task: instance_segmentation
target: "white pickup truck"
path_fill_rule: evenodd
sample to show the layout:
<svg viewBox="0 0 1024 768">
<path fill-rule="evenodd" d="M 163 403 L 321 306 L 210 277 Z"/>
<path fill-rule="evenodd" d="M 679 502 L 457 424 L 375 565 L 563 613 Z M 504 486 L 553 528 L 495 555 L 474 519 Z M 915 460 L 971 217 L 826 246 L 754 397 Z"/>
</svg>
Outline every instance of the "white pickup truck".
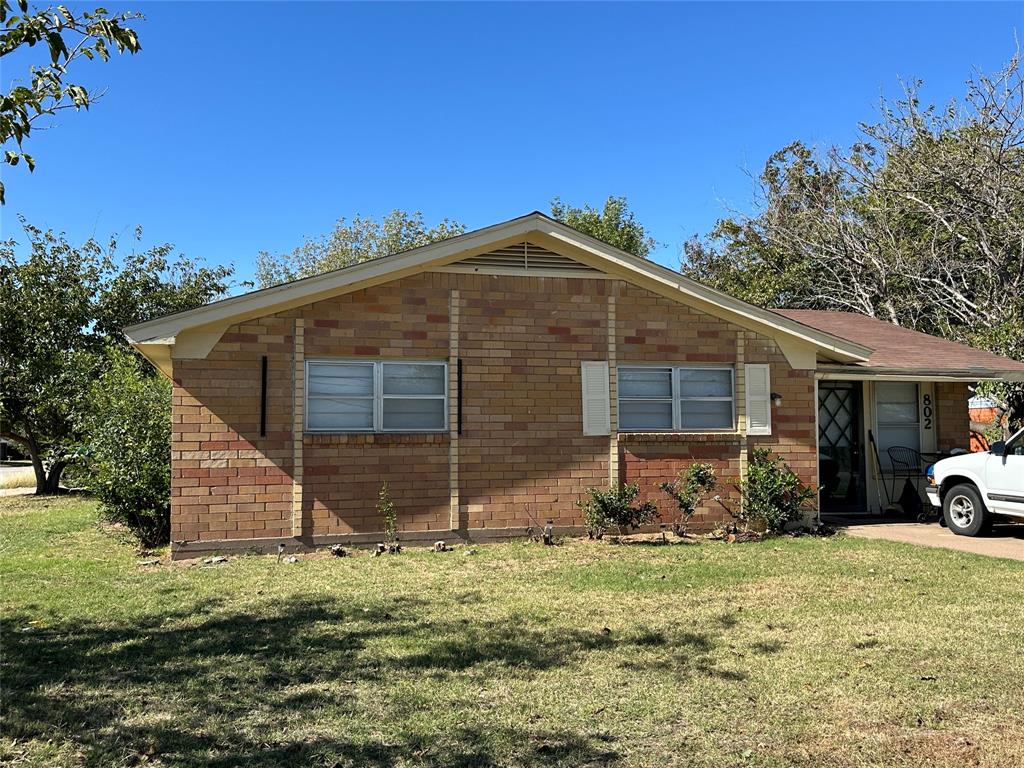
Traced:
<svg viewBox="0 0 1024 768">
<path fill-rule="evenodd" d="M 1024 522 L 1024 430 L 1020 430 L 1007 441 L 994 443 L 988 452 L 963 454 L 940 460 L 928 470 L 929 485 L 927 492 L 930 502 L 942 511 L 946 525 L 955 535 L 976 536 L 987 532 L 997 516 Z"/>
</svg>

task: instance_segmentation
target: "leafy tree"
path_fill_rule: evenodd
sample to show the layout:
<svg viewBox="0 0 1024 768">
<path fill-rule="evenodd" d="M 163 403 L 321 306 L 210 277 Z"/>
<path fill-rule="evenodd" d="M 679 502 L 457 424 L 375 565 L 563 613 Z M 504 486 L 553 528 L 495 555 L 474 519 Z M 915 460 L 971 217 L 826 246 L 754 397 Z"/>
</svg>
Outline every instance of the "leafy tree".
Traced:
<svg viewBox="0 0 1024 768">
<path fill-rule="evenodd" d="M 555 219 L 597 239 L 641 258 L 647 258 L 657 243 L 636 219 L 634 213 L 630 211 L 626 198 L 609 196 L 600 211 L 588 205 L 581 208 L 566 204 L 558 196 L 551 201 L 551 215 Z"/>
<path fill-rule="evenodd" d="M 425 245 L 465 233 L 465 225 L 446 218 L 429 228 L 425 223 L 422 212 L 409 213 L 395 209 L 380 220 L 356 216 L 349 221 L 343 217 L 338 219 L 332 232 L 326 235 L 306 239 L 304 243 L 289 253 L 273 254 L 264 251 L 258 254 L 256 274 L 259 285 L 265 287 L 319 274 Z"/>
<path fill-rule="evenodd" d="M 85 403 L 77 425 L 84 438 L 83 457 L 86 469 L 86 486 L 101 503 L 101 512 L 108 520 L 126 525 L 146 547 L 166 543 L 169 537 L 170 511 L 170 477 L 171 385 L 164 377 L 152 375 L 140 357 L 120 347 L 111 347 L 105 357 L 106 369 L 88 386 Z"/>
<path fill-rule="evenodd" d="M 27 0 L 15 0 L 21 15 L 14 15 L 11 0 L 0 0 L 0 23 L 4 28 L 0 38 L 0 59 L 22 48 L 45 43 L 49 56 L 48 64 L 30 67 L 30 85 L 15 85 L 6 93 L 0 95 L 0 142 L 5 148 L 3 162 L 13 166 L 24 160 L 30 171 L 35 167 L 34 158 L 21 150 L 37 119 L 63 109 L 87 109 L 102 94 L 90 93 L 85 87 L 66 81 L 72 63 L 82 58 L 108 60 L 111 47 L 134 54 L 140 50 L 137 34 L 130 23 L 143 17 L 137 13 L 110 14 L 103 8 L 82 12 L 78 17 L 64 5 L 30 9 Z M 0 181 L 0 205 L 4 202 L 4 186 Z"/>
<path fill-rule="evenodd" d="M 0 328 L 0 436 L 23 447 L 33 461 L 37 494 L 57 493 L 63 469 L 78 458 L 77 447 L 82 442 L 81 416 L 89 386 L 110 365 L 106 351 L 110 345 L 128 348 L 120 328 L 152 317 L 198 306 L 226 293 L 231 268 L 206 269 L 184 256 L 170 261 L 171 246 L 165 245 L 140 253 L 129 253 L 118 259 L 118 242 L 113 239 L 104 248 L 92 238 L 80 246 L 71 245 L 63 234 L 41 230 L 21 220 L 28 245 L 26 257 L 18 259 L 16 240 L 0 242 L 0 305 L 5 313 Z"/>
<path fill-rule="evenodd" d="M 920 105 L 919 82 L 911 83 L 900 101 L 882 104 L 879 122 L 862 126 L 862 138 L 847 150 L 835 147 L 820 153 L 797 141 L 771 156 L 762 174 L 756 215 L 735 215 L 720 221 L 707 239 L 687 242 L 682 270 L 684 274 L 762 306 L 853 311 L 1020 359 L 1024 358 L 1024 82 L 1016 57 L 994 76 L 978 75 L 968 81 L 965 98 L 944 108 Z M 1024 415 L 1024 386 L 1002 384 L 989 392 L 1001 398 L 1015 421 Z"/>
</svg>

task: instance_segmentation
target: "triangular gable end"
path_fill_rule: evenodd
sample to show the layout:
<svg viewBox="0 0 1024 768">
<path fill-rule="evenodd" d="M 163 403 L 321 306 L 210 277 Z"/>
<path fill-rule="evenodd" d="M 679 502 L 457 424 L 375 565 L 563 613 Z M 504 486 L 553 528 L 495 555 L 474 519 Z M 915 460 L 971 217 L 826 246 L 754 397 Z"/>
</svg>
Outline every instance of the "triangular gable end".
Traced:
<svg viewBox="0 0 1024 768">
<path fill-rule="evenodd" d="M 164 373 L 172 377 L 172 358 L 191 359 L 204 358 L 229 325 L 398 279 L 417 272 L 443 270 L 497 274 L 621 279 L 742 326 L 775 337 L 784 351 L 791 346 L 807 359 L 800 367 L 814 367 L 816 351 L 840 362 L 865 361 L 872 350 L 752 305 L 684 278 L 677 272 L 616 249 L 535 211 L 525 216 L 408 251 L 288 283 L 217 301 L 205 306 L 144 322 L 124 329 L 131 343 Z"/>
</svg>

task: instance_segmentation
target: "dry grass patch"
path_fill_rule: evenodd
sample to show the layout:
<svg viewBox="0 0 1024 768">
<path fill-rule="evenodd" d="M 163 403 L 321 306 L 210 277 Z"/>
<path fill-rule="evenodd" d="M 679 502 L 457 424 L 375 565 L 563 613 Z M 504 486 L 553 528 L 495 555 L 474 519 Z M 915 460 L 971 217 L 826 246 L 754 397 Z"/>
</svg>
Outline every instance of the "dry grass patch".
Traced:
<svg viewBox="0 0 1024 768">
<path fill-rule="evenodd" d="M 21 467 L 0 473 L 0 490 L 30 488 L 34 488 L 36 483 L 34 471 L 31 466 L 28 467 Z"/>
</svg>

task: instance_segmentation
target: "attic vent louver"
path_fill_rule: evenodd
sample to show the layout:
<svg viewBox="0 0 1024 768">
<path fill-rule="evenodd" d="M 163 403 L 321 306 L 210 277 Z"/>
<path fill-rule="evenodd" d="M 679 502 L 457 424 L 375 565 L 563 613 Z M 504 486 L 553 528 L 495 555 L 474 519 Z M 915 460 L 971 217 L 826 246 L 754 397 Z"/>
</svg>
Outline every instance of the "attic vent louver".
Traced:
<svg viewBox="0 0 1024 768">
<path fill-rule="evenodd" d="M 600 274 L 598 270 L 565 256 L 550 251 L 529 242 L 522 242 L 462 260 L 450 265 L 446 269 L 463 272 L 505 272 L 548 273 L 556 272 L 577 274 L 582 273 L 591 273 Z"/>
</svg>

